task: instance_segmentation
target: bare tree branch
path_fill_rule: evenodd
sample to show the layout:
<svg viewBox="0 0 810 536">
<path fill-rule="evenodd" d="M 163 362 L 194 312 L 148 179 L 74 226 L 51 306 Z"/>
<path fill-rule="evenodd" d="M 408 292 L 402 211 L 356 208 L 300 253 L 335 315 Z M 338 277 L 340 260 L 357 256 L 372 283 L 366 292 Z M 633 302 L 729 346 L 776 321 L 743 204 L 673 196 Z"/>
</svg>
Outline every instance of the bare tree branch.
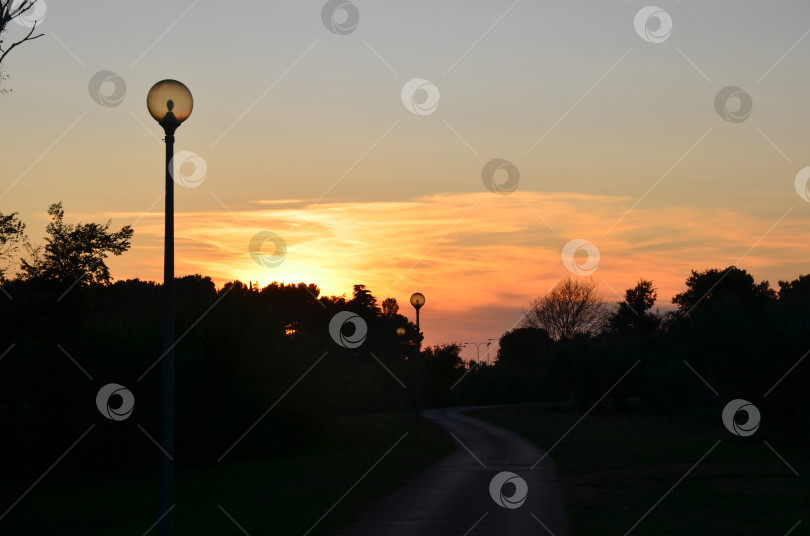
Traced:
<svg viewBox="0 0 810 536">
<path fill-rule="evenodd" d="M 524 322 L 524 327 L 532 327 L 545 329 L 553 339 L 559 340 L 572 337 L 577 334 L 593 335 L 604 329 L 608 316 L 605 302 L 597 293 L 597 283 L 592 279 L 573 279 L 569 277 L 562 280 L 550 291 L 545 295 L 535 300 L 527 313 Z"/>
<path fill-rule="evenodd" d="M 34 7 L 38 0 L 23 0 L 21 3 L 14 0 L 0 0 L 0 66 L 8 54 L 16 47 L 24 42 L 31 41 L 45 35 L 43 33 L 35 34 L 38 25 L 38 21 L 34 21 L 30 31 L 22 38 L 14 42 L 6 48 L 3 47 L 3 43 L 2 36 L 8 28 L 8 24 L 16 18 L 22 16 Z"/>
<path fill-rule="evenodd" d="M 35 22 L 30 31 L 24 38 L 20 40 L 15 42 L 5 50 L 2 49 L 2 41 L 0 41 L 0 65 L 6 56 L 17 46 L 24 42 L 34 40 L 45 35 L 41 33 L 35 36 L 32 36 L 36 29 L 36 24 Z"/>
</svg>

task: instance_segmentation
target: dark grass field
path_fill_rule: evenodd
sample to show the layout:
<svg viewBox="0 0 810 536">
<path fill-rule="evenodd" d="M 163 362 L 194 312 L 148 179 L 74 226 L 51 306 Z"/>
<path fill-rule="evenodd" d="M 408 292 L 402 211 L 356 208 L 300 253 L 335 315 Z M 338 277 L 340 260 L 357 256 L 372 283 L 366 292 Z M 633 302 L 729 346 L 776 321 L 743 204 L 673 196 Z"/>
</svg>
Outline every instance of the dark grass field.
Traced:
<svg viewBox="0 0 810 536">
<path fill-rule="evenodd" d="M 716 423 L 706 424 L 599 415 L 594 413 L 586 417 L 551 452 L 569 501 L 568 512 L 574 535 L 705 535 L 732 534 L 736 536 L 786 535 L 807 534 L 810 529 L 810 451 L 784 446 L 757 434 L 747 438 L 738 438 L 727 432 L 718 418 Z M 546 450 L 556 443 L 579 418 L 580 414 L 533 406 L 477 410 L 471 414 L 520 433 Z M 641 519 L 718 440 L 722 440 L 660 503 Z M 801 476 L 796 476 L 762 440 L 766 440 Z"/>
<path fill-rule="evenodd" d="M 362 506 L 388 493 L 453 450 L 452 442 L 441 429 L 427 421 L 423 421 L 421 445 L 417 441 L 414 419 L 395 413 L 343 418 L 318 446 L 293 456 L 277 457 L 254 461 L 225 462 L 201 468 L 177 471 L 175 496 L 175 534 L 182 535 L 252 535 L 303 535 L 323 535 L 351 522 Z M 0 535 L 88 535 L 143 536 L 157 520 L 156 474 L 131 474 L 107 477 L 66 478 L 56 471 L 47 476 L 0 521 Z M 8 509 L 32 482 L 4 482 L 0 490 L 0 515 Z M 349 490 L 407 431 L 406 436 L 353 489 Z"/>
</svg>

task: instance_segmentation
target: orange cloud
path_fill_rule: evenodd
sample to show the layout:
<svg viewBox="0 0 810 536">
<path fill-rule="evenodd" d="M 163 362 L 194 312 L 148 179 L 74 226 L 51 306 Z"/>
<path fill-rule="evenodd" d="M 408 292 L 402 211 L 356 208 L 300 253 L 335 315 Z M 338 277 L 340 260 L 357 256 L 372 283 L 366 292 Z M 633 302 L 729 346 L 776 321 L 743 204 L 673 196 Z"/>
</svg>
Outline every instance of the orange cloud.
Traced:
<svg viewBox="0 0 810 536">
<path fill-rule="evenodd" d="M 378 298 L 396 297 L 406 314 L 412 314 L 407 298 L 416 290 L 428 297 L 422 316 L 428 344 L 496 337 L 520 319 L 523 307 L 569 273 L 561 257 L 564 246 L 573 239 L 589 240 L 600 254 L 594 274 L 607 300 L 615 301 L 641 277 L 652 279 L 659 288 L 659 305 L 667 306 L 674 293 L 681 291 L 690 269 L 727 266 L 734 263 L 752 272 L 757 279 L 793 279 L 809 266 L 810 254 L 798 238 L 807 224 L 806 211 L 795 210 L 774 226 L 783 213 L 764 218 L 724 210 L 677 207 L 649 209 L 637 207 L 613 227 L 635 200 L 623 197 L 562 193 L 518 192 L 506 197 L 487 193 L 445 193 L 403 202 L 348 202 L 312 204 L 302 200 L 256 201 L 254 207 L 177 213 L 176 218 L 176 269 L 178 274 L 200 273 L 211 276 L 219 283 L 235 279 L 266 284 L 272 281 L 315 282 L 325 294 L 350 294 L 354 283 L 366 284 Z M 109 262 L 117 278 L 137 277 L 161 280 L 163 214 L 154 213 L 145 215 L 136 226 L 132 251 Z M 287 254 L 280 266 L 271 268 L 258 265 L 248 251 L 251 238 L 260 231 L 272 231 L 287 241 Z M 107 214 L 119 225 L 139 218 L 140 213 Z M 582 250 L 573 259 L 578 263 L 585 261 Z"/>
</svg>

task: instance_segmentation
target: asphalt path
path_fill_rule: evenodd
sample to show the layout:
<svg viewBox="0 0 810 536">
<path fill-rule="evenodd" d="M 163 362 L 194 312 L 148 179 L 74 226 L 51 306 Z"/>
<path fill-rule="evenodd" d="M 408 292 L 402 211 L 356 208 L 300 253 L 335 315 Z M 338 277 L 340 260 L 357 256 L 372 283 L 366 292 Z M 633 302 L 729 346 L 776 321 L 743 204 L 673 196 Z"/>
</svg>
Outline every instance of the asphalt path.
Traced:
<svg viewBox="0 0 810 536">
<path fill-rule="evenodd" d="M 357 523 L 339 532 L 338 536 L 432 536 L 537 535 L 570 536 L 569 527 L 565 512 L 565 499 L 559 484 L 552 459 L 532 443 L 513 432 L 463 413 L 474 408 L 442 408 L 423 412 L 425 416 L 440 425 L 451 434 L 459 449 L 422 473 L 405 486 L 368 507 Z M 542 458 L 542 462 L 532 468 Z"/>
</svg>

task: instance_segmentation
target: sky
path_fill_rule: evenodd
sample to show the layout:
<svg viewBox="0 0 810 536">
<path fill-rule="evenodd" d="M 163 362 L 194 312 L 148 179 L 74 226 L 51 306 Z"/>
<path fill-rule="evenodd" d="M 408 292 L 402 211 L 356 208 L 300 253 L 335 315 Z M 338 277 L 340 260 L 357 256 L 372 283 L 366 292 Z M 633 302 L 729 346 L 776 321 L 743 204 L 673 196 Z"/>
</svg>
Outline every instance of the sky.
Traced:
<svg viewBox="0 0 810 536">
<path fill-rule="evenodd" d="M 16 48 L 3 63 L 8 93 L 0 96 L 0 213 L 19 212 L 34 243 L 44 234 L 49 203 L 62 200 L 68 221 L 112 221 L 113 227 L 134 225 L 132 250 L 108 263 L 115 278 L 162 279 L 163 185 L 162 131 L 148 114 L 144 99 L 153 83 L 169 77 L 186 83 L 195 97 L 194 112 L 176 133 L 176 274 L 202 273 L 216 280 L 315 282 L 326 295 L 351 295 L 352 284 L 366 284 L 379 300 L 393 296 L 412 320 L 408 297 L 418 290 L 427 296 L 421 317 L 427 344 L 486 341 L 519 324 L 526 307 L 563 277 L 594 277 L 607 301 L 616 301 L 643 276 L 659 288 L 658 308 L 667 309 L 691 271 L 734 264 L 773 284 L 810 272 L 810 205 L 804 168 L 810 165 L 807 135 L 810 118 L 810 5 L 805 2 L 656 1 L 655 7 L 635 0 L 348 1 L 247 1 L 234 5 L 208 0 L 43 1 L 42 37 Z M 468 347 L 463 357 L 475 359 L 475 348 Z"/>
</svg>

